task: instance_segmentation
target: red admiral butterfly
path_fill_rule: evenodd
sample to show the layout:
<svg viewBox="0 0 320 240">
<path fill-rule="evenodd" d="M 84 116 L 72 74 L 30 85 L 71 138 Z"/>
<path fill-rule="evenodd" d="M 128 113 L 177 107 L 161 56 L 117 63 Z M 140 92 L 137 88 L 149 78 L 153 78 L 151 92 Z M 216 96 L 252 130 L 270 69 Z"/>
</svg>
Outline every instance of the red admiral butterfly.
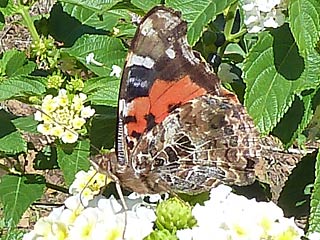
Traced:
<svg viewBox="0 0 320 240">
<path fill-rule="evenodd" d="M 156 193 L 169 191 L 193 194 L 207 191 L 221 183 L 232 185 L 251 185 L 257 178 L 270 184 L 273 195 L 273 199 L 277 199 L 287 177 L 301 156 L 283 152 L 278 143 L 272 138 L 268 137 L 261 139 L 250 117 L 235 95 L 222 87 L 219 79 L 189 46 L 186 39 L 187 23 L 181 19 L 179 12 L 163 7 L 154 7 L 144 18 L 140 24 L 133 40 L 122 76 L 118 110 L 118 130 L 116 140 L 116 151 L 97 159 L 100 171 L 106 172 L 113 175 L 122 186 L 138 193 Z"/>
</svg>

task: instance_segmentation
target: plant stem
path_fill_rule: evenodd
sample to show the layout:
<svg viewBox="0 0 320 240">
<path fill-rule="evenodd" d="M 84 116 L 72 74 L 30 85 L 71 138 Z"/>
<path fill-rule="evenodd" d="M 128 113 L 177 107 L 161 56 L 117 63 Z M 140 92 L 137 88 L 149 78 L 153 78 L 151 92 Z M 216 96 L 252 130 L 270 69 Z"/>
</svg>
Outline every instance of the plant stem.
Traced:
<svg viewBox="0 0 320 240">
<path fill-rule="evenodd" d="M 20 13 L 29 31 L 33 41 L 40 41 L 40 38 L 37 32 L 33 22 L 29 13 L 29 7 L 21 5 L 19 5 L 19 8 L 18 13 Z"/>
<path fill-rule="evenodd" d="M 245 34 L 247 31 L 244 27 L 243 29 L 242 29 L 238 32 L 234 34 L 231 34 L 229 38 L 230 42 L 234 42 L 235 39 L 237 39 Z"/>
<path fill-rule="evenodd" d="M 54 184 L 52 184 L 48 182 L 46 183 L 46 187 L 51 189 L 59 191 L 59 192 L 68 193 L 68 189 Z"/>
<path fill-rule="evenodd" d="M 224 30 L 224 34 L 226 39 L 225 43 L 219 48 L 218 53 L 220 57 L 223 57 L 226 47 L 227 49 L 228 44 L 234 42 L 238 42 L 239 38 L 244 35 L 247 31 L 247 30 L 243 28 L 238 32 L 234 34 L 232 34 L 232 29 L 234 24 L 237 8 L 238 5 L 236 1 L 235 3 L 230 6 L 228 10 L 228 12 L 226 16 L 226 21 Z"/>
<path fill-rule="evenodd" d="M 236 14 L 237 6 L 238 6 L 237 2 L 235 2 L 229 7 L 228 12 L 226 16 L 226 21 L 224 30 L 224 34 L 226 38 L 226 41 L 230 42 L 230 36 L 233 34 L 231 34 L 234 23 L 235 18 Z"/>
<path fill-rule="evenodd" d="M 231 41 L 232 40 L 231 36 L 232 36 L 231 32 L 233 27 L 236 14 L 237 6 L 237 2 L 234 2 L 229 8 L 225 18 L 226 20 L 225 26 L 224 29 L 224 33 L 226 40 L 222 46 L 218 49 L 218 55 L 222 58 L 224 54 L 226 48 Z"/>
</svg>

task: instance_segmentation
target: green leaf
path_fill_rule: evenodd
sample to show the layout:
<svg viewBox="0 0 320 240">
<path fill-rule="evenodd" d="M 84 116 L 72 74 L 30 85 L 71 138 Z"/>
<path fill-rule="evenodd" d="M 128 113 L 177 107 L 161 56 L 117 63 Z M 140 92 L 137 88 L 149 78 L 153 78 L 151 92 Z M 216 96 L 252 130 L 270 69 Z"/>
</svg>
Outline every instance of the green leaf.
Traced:
<svg viewBox="0 0 320 240">
<path fill-rule="evenodd" d="M 275 30 L 270 33 L 264 32 L 260 34 L 258 42 L 252 47 L 245 61 L 243 70 L 244 74 L 244 80 L 247 85 L 245 97 L 245 105 L 248 111 L 261 133 L 266 134 L 272 130 L 287 111 L 291 105 L 294 98 L 294 95 L 311 88 L 316 88 L 319 81 L 318 77 L 313 73 L 318 71 L 317 64 L 320 58 L 311 53 L 304 59 L 300 56 L 296 45 L 287 25 L 285 25 Z"/>
<path fill-rule="evenodd" d="M 128 38 L 128 39 L 133 38 L 137 28 L 136 26 L 130 23 L 131 24 L 124 22 L 120 22 L 120 23 L 116 25 L 116 27 L 119 31 L 119 33 L 115 36 L 119 37 Z"/>
<path fill-rule="evenodd" d="M 18 9 L 18 7 L 14 4 L 13 0 L 9 0 L 7 1 L 3 0 L 1 4 L 0 5 L 0 10 L 5 17 L 12 15 L 16 13 L 17 13 Z"/>
<path fill-rule="evenodd" d="M 35 69 L 36 65 L 35 63 L 27 60 L 24 52 L 21 52 L 17 50 L 10 50 L 5 52 L 1 60 L 0 61 L 0 65 L 1 73 L 5 74 L 10 77 L 13 76 L 21 75 L 25 74 L 25 75 L 29 74 Z"/>
<path fill-rule="evenodd" d="M 27 144 L 18 131 L 15 131 L 1 138 L 0 139 L 0 151 L 2 151 L 8 154 L 15 154 L 21 152 L 26 152 L 27 150 Z"/>
<path fill-rule="evenodd" d="M 319 1 L 315 0 L 291 0 L 288 7 L 289 13 L 289 22 L 290 28 L 295 39 L 299 49 L 302 56 L 305 56 L 305 51 L 308 50 L 314 51 L 315 45 L 319 39 L 320 25 L 320 6 Z"/>
<path fill-rule="evenodd" d="M 305 96 L 301 96 L 304 106 L 304 113 L 299 125 L 297 129 L 294 133 L 294 135 L 288 145 L 290 146 L 292 145 L 294 140 L 301 134 L 302 134 L 305 129 L 307 128 L 311 121 L 314 113 L 313 106 L 312 107 L 314 99 L 314 98 L 317 91 L 316 90 L 312 92 L 312 93 Z"/>
<path fill-rule="evenodd" d="M 2 31 L 5 25 L 5 18 L 2 12 L 0 10 L 0 31 Z"/>
<path fill-rule="evenodd" d="M 131 3 L 137 7 L 141 9 L 142 9 L 147 12 L 148 11 L 152 8 L 155 7 L 155 6 L 160 4 L 162 2 L 159 0 L 150 0 L 146 1 L 140 0 L 132 0 Z"/>
<path fill-rule="evenodd" d="M 25 117 L 20 117 L 13 120 L 12 121 L 12 122 L 17 129 L 28 132 L 37 133 L 37 126 L 39 123 L 38 121 L 34 120 L 34 116 L 32 115 Z"/>
<path fill-rule="evenodd" d="M 116 131 L 117 115 L 117 113 L 116 108 L 102 106 L 98 106 L 94 109 L 96 109 L 96 113 L 94 118 L 93 118 L 91 123 L 92 127 L 90 129 L 90 138 L 91 144 L 96 147 L 95 148 L 99 149 L 104 148 L 109 149 L 113 147 L 114 147 L 114 143 Z"/>
<path fill-rule="evenodd" d="M 73 56 L 81 62 L 88 68 L 92 71 L 99 76 L 109 76 L 112 70 L 112 65 L 123 66 L 125 58 L 127 52 L 120 39 L 115 38 L 106 36 L 98 35 L 84 35 L 78 39 L 74 45 L 70 48 L 64 49 L 64 51 Z M 101 66 L 93 63 L 87 63 L 86 59 L 88 55 L 94 53 L 94 60 L 104 65 Z"/>
<path fill-rule="evenodd" d="M 67 3 L 83 7 L 84 8 L 89 9 L 94 11 L 98 11 L 104 8 L 108 9 L 112 7 L 118 3 L 119 2 L 121 2 L 121 0 L 58 0 L 58 2 L 65 3 Z"/>
<path fill-rule="evenodd" d="M 192 46 L 198 41 L 208 23 L 214 20 L 217 15 L 221 13 L 229 6 L 237 0 L 209 0 L 211 1 L 205 0 L 189 0 L 188 2 L 181 0 L 168 0 L 165 5 L 175 9 L 181 11 L 183 19 L 185 19 L 188 23 L 188 33 L 187 35 L 189 44 Z"/>
<path fill-rule="evenodd" d="M 3 101 L 10 98 L 15 97 L 29 95 L 39 95 L 45 92 L 46 90 L 46 78 L 39 77 L 33 76 L 25 76 L 19 75 L 21 76 L 15 76 L 8 79 L 3 80 L 0 84 L 0 101 Z"/>
<path fill-rule="evenodd" d="M 62 1 L 63 10 L 78 20 L 83 24 L 93 27 L 97 29 L 101 29 L 111 31 L 116 25 L 120 19 L 126 19 L 130 22 L 130 17 L 127 11 L 118 10 L 114 10 L 110 9 L 112 7 L 117 4 L 121 0 L 105 1 L 107 0 L 91 1 L 75 1 L 69 0 L 67 1 Z"/>
<path fill-rule="evenodd" d="M 88 100 L 93 104 L 97 105 L 101 105 L 117 107 L 118 101 L 118 93 L 120 84 L 120 80 L 114 77 L 100 77 L 98 78 L 93 78 L 85 82 L 85 85 L 83 91 L 84 92 L 88 94 Z"/>
<path fill-rule="evenodd" d="M 79 141 L 75 146 L 70 144 L 60 145 L 57 148 L 58 162 L 60 167 L 63 172 L 66 183 L 69 185 L 74 181 L 75 175 L 78 171 L 83 170 L 87 171 L 89 168 L 90 164 L 89 159 L 88 160 L 90 147 L 89 141 L 83 140 L 84 141 Z"/>
<path fill-rule="evenodd" d="M 313 192 L 311 196 L 310 208 L 310 212 L 309 223 L 308 233 L 316 232 L 320 232 L 320 184 L 320 152 L 318 152 L 315 171 L 316 177 L 315 179 Z"/>
<path fill-rule="evenodd" d="M 281 141 L 283 143 L 287 146 L 290 147 L 298 135 L 300 133 L 304 130 L 305 124 L 306 119 L 303 119 L 308 116 L 304 115 L 311 109 L 305 109 L 305 105 L 306 105 L 302 100 L 302 99 L 296 97 L 288 111 L 285 114 L 275 128 L 273 129 L 272 134 L 278 137 Z M 300 125 L 301 129 L 299 127 Z"/>
<path fill-rule="evenodd" d="M 23 214 L 32 203 L 41 197 L 44 191 L 45 185 L 45 180 L 43 176 L 35 175 L 18 176 L 12 175 L 6 175 L 1 178 L 0 185 L 0 199 L 4 207 L 4 217 L 6 222 L 11 222 L 12 226 L 14 226 L 18 223 L 20 219 Z"/>
</svg>

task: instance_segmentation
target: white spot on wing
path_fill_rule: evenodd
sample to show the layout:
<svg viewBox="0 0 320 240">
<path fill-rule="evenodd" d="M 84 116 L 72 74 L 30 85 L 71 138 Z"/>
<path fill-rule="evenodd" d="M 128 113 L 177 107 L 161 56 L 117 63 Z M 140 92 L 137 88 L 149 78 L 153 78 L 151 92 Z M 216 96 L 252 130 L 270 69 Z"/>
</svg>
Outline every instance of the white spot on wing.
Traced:
<svg viewBox="0 0 320 240">
<path fill-rule="evenodd" d="M 143 63 L 143 66 L 149 69 L 151 69 L 154 65 L 155 64 L 154 60 L 147 56 L 146 56 Z"/>
<path fill-rule="evenodd" d="M 154 66 L 155 62 L 153 59 L 147 56 L 146 57 L 133 54 L 131 58 L 129 60 L 127 64 L 128 67 L 130 67 L 134 65 L 138 66 L 142 66 L 148 69 L 150 69 Z"/>
<path fill-rule="evenodd" d="M 141 27 L 141 31 L 140 31 L 142 35 L 146 36 L 150 36 L 154 34 L 156 34 L 156 32 L 153 28 L 153 24 L 152 19 L 148 19 L 148 18 L 142 23 Z"/>
<path fill-rule="evenodd" d="M 173 49 L 172 48 L 168 48 L 165 52 L 167 56 L 171 59 L 174 59 L 175 57 L 175 53 Z"/>
<path fill-rule="evenodd" d="M 159 11 L 157 15 L 160 18 L 164 18 L 165 20 L 164 22 L 165 24 L 164 28 L 168 30 L 166 31 L 170 31 L 179 25 L 181 21 L 179 18 L 170 12 L 164 11 Z"/>
<path fill-rule="evenodd" d="M 125 99 L 120 99 L 118 105 L 119 113 L 123 116 L 127 116 L 128 112 L 128 110 L 126 104 Z"/>
<path fill-rule="evenodd" d="M 133 54 L 130 62 L 128 65 L 131 66 L 133 65 L 142 66 L 144 59 L 144 57 L 142 56 L 140 56 Z"/>
</svg>

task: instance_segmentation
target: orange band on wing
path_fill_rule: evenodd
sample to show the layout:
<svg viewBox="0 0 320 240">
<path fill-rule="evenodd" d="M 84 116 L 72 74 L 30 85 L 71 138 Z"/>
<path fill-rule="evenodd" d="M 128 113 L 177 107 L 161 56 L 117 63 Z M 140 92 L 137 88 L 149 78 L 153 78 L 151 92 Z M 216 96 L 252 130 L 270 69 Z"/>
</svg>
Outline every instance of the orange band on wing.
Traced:
<svg viewBox="0 0 320 240">
<path fill-rule="evenodd" d="M 190 100 L 203 95 L 207 92 L 205 89 L 200 87 L 192 81 L 188 75 L 177 81 L 169 81 L 157 79 L 152 86 L 149 92 L 149 97 L 139 97 L 135 99 L 130 103 L 130 107 L 128 115 L 134 117 L 136 121 L 128 122 L 127 125 L 128 134 L 131 136 L 133 132 L 139 133 L 143 133 L 147 128 L 148 123 L 146 119 L 146 116 L 151 113 L 154 117 L 154 121 L 158 124 L 164 120 L 166 116 L 168 116 L 170 107 L 181 104 L 183 104 Z"/>
<path fill-rule="evenodd" d="M 145 118 L 145 116 L 149 114 L 150 110 L 150 101 L 148 97 L 140 97 L 133 100 L 131 108 L 128 113 L 128 116 L 134 116 L 136 121 L 127 123 L 128 134 L 132 136 L 133 131 L 137 132 L 138 133 L 143 133 L 146 128 L 147 124 L 147 122 Z"/>
<path fill-rule="evenodd" d="M 170 107 L 178 104 L 183 104 L 192 99 L 205 94 L 206 90 L 200 87 L 191 80 L 190 76 L 186 75 L 178 81 L 171 82 L 163 80 L 157 79 L 152 86 L 149 94 L 151 110 L 150 111 L 155 117 L 155 122 L 159 123 L 164 120 L 164 118 L 168 115 L 168 111 Z"/>
</svg>

